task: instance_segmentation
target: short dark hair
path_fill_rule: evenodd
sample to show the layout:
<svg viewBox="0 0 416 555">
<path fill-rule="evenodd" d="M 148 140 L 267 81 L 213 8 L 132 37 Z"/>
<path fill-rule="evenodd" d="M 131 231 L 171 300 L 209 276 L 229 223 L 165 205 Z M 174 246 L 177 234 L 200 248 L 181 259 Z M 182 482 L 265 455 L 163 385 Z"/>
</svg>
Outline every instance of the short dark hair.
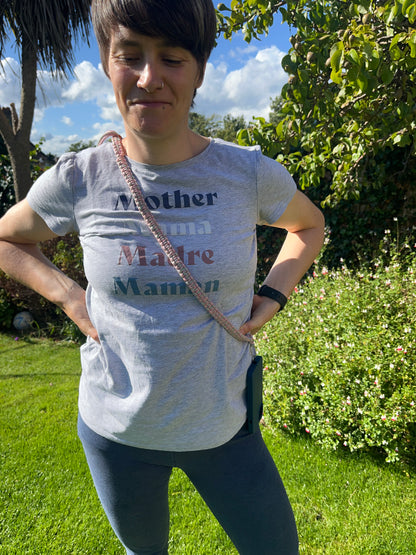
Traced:
<svg viewBox="0 0 416 555">
<path fill-rule="evenodd" d="M 205 65 L 215 44 L 217 31 L 216 20 L 216 15 L 212 0 L 92 0 L 92 19 L 104 70 L 108 75 L 108 57 L 112 33 L 115 28 L 120 25 L 137 33 L 153 37 L 164 37 L 171 43 L 190 51 L 196 60 L 202 77 Z"/>
</svg>

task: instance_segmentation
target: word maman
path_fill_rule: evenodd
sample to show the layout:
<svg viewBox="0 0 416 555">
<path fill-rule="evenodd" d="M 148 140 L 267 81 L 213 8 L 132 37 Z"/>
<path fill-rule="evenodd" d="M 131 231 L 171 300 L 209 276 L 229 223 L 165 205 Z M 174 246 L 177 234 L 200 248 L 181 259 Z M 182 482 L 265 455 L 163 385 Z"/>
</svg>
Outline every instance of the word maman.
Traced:
<svg viewBox="0 0 416 555">
<path fill-rule="evenodd" d="M 200 193 L 191 195 L 186 193 L 181 193 L 180 188 L 172 193 L 166 192 L 161 195 L 149 195 L 145 197 L 145 202 L 150 210 L 154 210 L 162 207 L 165 209 L 198 207 L 207 206 L 213 206 L 215 201 L 218 197 L 217 193 L 210 193 L 204 194 Z M 115 207 L 115 210 L 138 210 L 131 195 L 129 196 L 122 194 L 118 196 Z"/>
<path fill-rule="evenodd" d="M 134 251 L 127 245 L 122 245 L 119 258 L 118 265 L 122 265 L 125 260 L 130 267 L 134 264 L 138 266 L 162 266 L 173 265 L 163 252 L 158 252 L 148 253 L 147 247 L 143 246 L 137 245 Z M 188 266 L 196 265 L 199 260 L 206 264 L 213 264 L 214 260 L 213 259 L 214 253 L 211 249 L 203 250 L 205 251 L 195 250 L 185 251 L 184 245 L 176 248 L 177 253 L 182 261 Z"/>
<path fill-rule="evenodd" d="M 155 283 L 148 283 L 140 290 L 138 278 L 129 278 L 124 281 L 119 277 L 113 277 L 115 295 L 121 294 L 126 295 L 130 293 L 134 295 L 144 295 L 148 296 L 163 295 L 188 295 L 192 294 L 188 287 L 184 282 L 176 283 L 169 283 L 167 282 L 159 284 Z M 219 280 L 213 280 L 202 283 L 198 282 L 198 284 L 205 293 L 215 292 L 219 290 Z"/>
</svg>

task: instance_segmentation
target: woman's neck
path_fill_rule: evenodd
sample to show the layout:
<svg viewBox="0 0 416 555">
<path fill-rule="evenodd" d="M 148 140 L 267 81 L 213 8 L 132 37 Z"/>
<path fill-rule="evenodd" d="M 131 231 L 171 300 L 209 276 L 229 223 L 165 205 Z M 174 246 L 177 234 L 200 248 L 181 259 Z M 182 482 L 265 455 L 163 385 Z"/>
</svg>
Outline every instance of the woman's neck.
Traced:
<svg viewBox="0 0 416 555">
<path fill-rule="evenodd" d="M 209 139 L 195 133 L 189 129 L 184 133 L 182 137 L 175 137 L 175 140 L 158 138 L 145 138 L 139 137 L 133 132 L 126 129 L 126 138 L 122 140 L 128 157 L 140 163 L 151 165 L 167 165 L 184 161 L 190 159 L 199 154 L 209 145 Z"/>
</svg>

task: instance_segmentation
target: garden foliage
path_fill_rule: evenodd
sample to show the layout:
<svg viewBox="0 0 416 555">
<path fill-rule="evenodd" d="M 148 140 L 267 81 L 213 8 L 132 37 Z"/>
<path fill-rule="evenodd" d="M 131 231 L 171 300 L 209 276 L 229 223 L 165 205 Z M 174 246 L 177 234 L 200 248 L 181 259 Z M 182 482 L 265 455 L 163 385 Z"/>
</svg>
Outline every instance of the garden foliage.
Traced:
<svg viewBox="0 0 416 555">
<path fill-rule="evenodd" d="M 237 135 L 241 145 L 259 144 L 264 154 L 283 163 L 309 197 L 319 205 L 323 203 L 330 247 L 325 250 L 323 263 L 330 268 L 338 267 L 340 258 L 347 260 L 349 267 L 358 267 L 364 261 L 370 260 L 386 228 L 392 226 L 394 217 L 399 219 L 402 235 L 415 237 L 416 198 L 415 187 L 416 172 L 414 107 L 416 100 L 416 2 L 411 0 L 317 0 L 234 0 L 218 6 L 219 29 L 225 36 L 231 38 L 234 32 L 242 31 L 247 42 L 261 38 L 275 22 L 274 16 L 278 14 L 292 29 L 291 48 L 281 62 L 289 80 L 278 97 L 273 100 L 269 120 L 257 117 Z M 264 277 L 263 262 L 271 262 L 276 241 L 280 243 L 280 234 L 263 228 L 259 233 L 261 250 L 259 282 Z"/>
<path fill-rule="evenodd" d="M 5 154 L 0 154 L 0 216 L 4 214 L 15 202 L 15 196 L 13 186 L 13 175 L 9 157 Z"/>
<path fill-rule="evenodd" d="M 403 174 L 414 168 L 416 127 L 414 113 L 416 97 L 416 2 L 412 0 L 233 0 L 227 5 L 219 4 L 220 30 L 228 37 L 241 29 L 249 42 L 267 32 L 276 13 L 293 28 L 292 47 L 282 61 L 283 68 L 288 74 L 288 83 L 283 87 L 279 122 L 273 125 L 257 117 L 251 130 L 241 132 L 240 139 L 243 144 L 261 143 L 265 153 L 283 162 L 292 175 L 298 175 L 301 187 L 318 186 L 329 171 L 332 178 L 332 189 L 328 201 L 356 197 L 367 184 L 368 170 L 377 173 L 379 186 L 389 177 L 388 167 L 377 165 L 376 157 L 379 153 L 403 148 L 402 165 Z"/>
<path fill-rule="evenodd" d="M 84 337 L 75 324 L 57 307 L 26 287 L 12 280 L 0 270 L 0 331 L 11 329 L 14 315 L 23 310 L 29 310 L 35 318 L 34 333 L 43 336 L 57 337 L 80 341 Z M 83 268 L 82 251 L 78 238 L 75 234 L 69 234 L 64 237 L 47 241 L 41 245 L 42 253 L 70 277 L 84 287 L 87 286 Z"/>
<path fill-rule="evenodd" d="M 405 245 L 399 255 L 391 234 L 387 229 L 381 254 L 371 267 L 353 272 L 346 267 L 330 271 L 322 267 L 293 293 L 285 311 L 268 324 L 258 339 L 258 349 L 265 359 L 266 422 L 275 424 L 292 434 L 305 434 L 320 444 L 333 449 L 341 448 L 353 451 L 368 450 L 381 452 L 388 462 L 414 460 L 416 453 L 416 274 L 415 245 Z"/>
</svg>

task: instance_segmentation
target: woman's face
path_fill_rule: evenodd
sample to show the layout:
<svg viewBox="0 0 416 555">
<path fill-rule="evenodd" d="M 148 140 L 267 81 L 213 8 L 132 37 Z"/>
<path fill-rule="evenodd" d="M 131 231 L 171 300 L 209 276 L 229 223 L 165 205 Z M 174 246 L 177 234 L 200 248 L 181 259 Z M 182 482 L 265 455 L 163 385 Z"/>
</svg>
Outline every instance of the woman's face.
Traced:
<svg viewBox="0 0 416 555">
<path fill-rule="evenodd" d="M 169 44 L 164 38 L 156 38 L 138 34 L 124 27 L 120 26 L 113 31 L 109 52 L 108 73 L 113 86 L 116 102 L 125 124 L 127 136 L 131 133 L 143 140 L 178 138 L 188 127 L 188 117 L 195 90 L 202 85 L 202 79 L 196 59 L 189 51 L 177 46 Z"/>
</svg>

